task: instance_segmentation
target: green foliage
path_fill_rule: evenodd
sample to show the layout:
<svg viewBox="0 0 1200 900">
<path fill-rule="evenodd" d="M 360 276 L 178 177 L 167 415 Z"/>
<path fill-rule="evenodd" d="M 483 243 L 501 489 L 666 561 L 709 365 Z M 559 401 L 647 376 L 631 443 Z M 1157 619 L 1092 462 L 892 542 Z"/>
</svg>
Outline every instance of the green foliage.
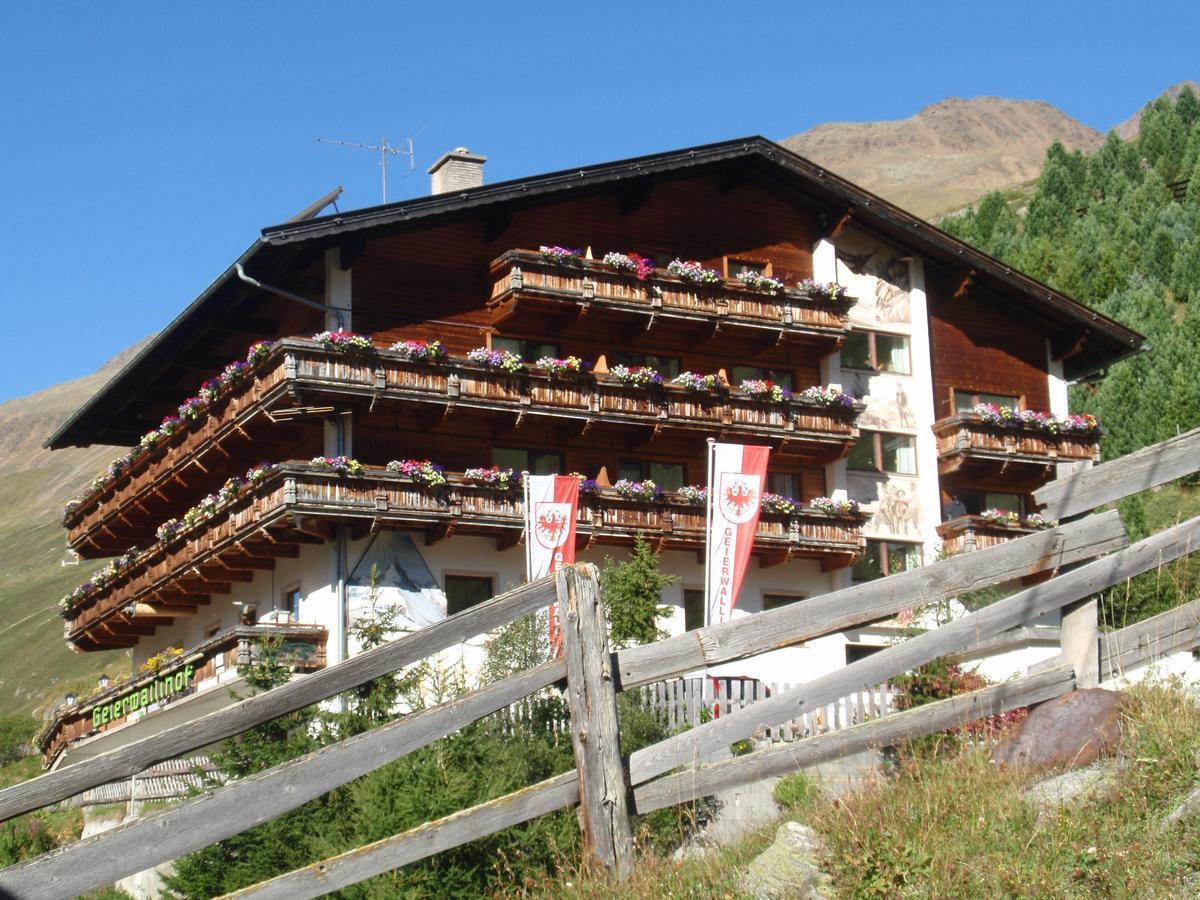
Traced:
<svg viewBox="0 0 1200 900">
<path fill-rule="evenodd" d="M 16 715 L 0 716 L 0 766 L 7 765 L 33 753 L 31 740 L 37 726 L 35 721 L 28 716 Z"/>
<path fill-rule="evenodd" d="M 820 790 L 810 775 L 801 770 L 780 778 L 774 788 L 772 794 L 777 805 L 789 815 L 802 814 L 810 808 L 820 797 Z"/>
<path fill-rule="evenodd" d="M 661 605 L 662 590 L 676 581 L 676 577 L 663 574 L 659 569 L 657 556 L 639 533 L 630 557 L 619 563 L 607 558 L 601 571 L 601 588 L 612 643 L 617 648 L 653 642 L 666 635 L 657 625 L 659 618 L 669 612 L 668 608 Z"/>
</svg>

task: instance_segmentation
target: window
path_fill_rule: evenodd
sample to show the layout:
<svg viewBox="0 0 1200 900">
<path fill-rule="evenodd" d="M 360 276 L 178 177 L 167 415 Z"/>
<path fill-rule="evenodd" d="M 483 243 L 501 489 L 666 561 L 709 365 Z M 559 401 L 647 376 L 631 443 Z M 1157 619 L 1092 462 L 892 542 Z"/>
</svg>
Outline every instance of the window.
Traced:
<svg viewBox="0 0 1200 900">
<path fill-rule="evenodd" d="M 859 440 L 847 456 L 847 465 L 850 470 L 880 472 L 894 474 L 917 475 L 915 437 L 883 432 L 873 432 L 863 429 Z"/>
<path fill-rule="evenodd" d="M 683 464 L 633 460 L 621 460 L 618 469 L 618 478 L 633 481 L 652 480 L 657 487 L 665 491 L 675 491 L 684 486 L 685 470 Z"/>
<path fill-rule="evenodd" d="M 794 498 L 800 498 L 800 475 L 793 473 L 767 472 L 767 491 L 784 496 Z"/>
<path fill-rule="evenodd" d="M 685 630 L 690 631 L 703 627 L 705 622 L 705 592 L 700 589 L 684 589 L 683 594 Z"/>
<path fill-rule="evenodd" d="M 1022 515 L 1025 513 L 1025 495 L 1011 493 L 964 490 L 951 493 L 943 508 L 943 518 L 948 519 L 970 514 L 977 515 L 988 509 L 998 509 Z"/>
<path fill-rule="evenodd" d="M 771 275 L 771 266 L 769 262 L 727 257 L 725 259 L 726 277 L 731 280 L 735 279 L 743 272 L 752 272 L 765 275 Z"/>
<path fill-rule="evenodd" d="M 846 338 L 841 351 L 841 365 L 845 368 L 857 369 L 898 374 L 911 374 L 909 339 L 905 336 L 868 332 L 851 332 Z"/>
<path fill-rule="evenodd" d="M 1018 412 L 1020 408 L 1019 399 L 1013 396 L 985 393 L 974 393 L 968 389 L 952 389 L 955 413 L 970 413 L 976 404 L 983 403 L 992 404 L 1001 408 L 1007 408 Z"/>
<path fill-rule="evenodd" d="M 762 608 L 764 612 L 779 608 L 799 601 L 804 599 L 804 595 L 797 594 L 763 593 L 762 598 Z"/>
<path fill-rule="evenodd" d="M 462 575 L 445 574 L 444 579 L 444 590 L 447 601 L 447 615 L 453 615 L 472 607 L 489 599 L 494 595 L 492 576 Z"/>
<path fill-rule="evenodd" d="M 655 370 L 666 379 L 674 378 L 680 371 L 680 360 L 674 357 L 634 352 L 619 351 L 612 354 L 612 364 L 617 365 L 623 365 L 630 368 L 647 367 Z"/>
<path fill-rule="evenodd" d="M 857 662 L 883 650 L 885 647 L 881 645 L 855 644 L 845 644 L 845 657 L 847 665 Z"/>
<path fill-rule="evenodd" d="M 288 613 L 292 621 L 298 622 L 300 615 L 300 603 L 301 595 L 299 586 L 295 586 L 284 591 L 282 598 L 282 609 Z"/>
<path fill-rule="evenodd" d="M 739 386 L 743 381 L 751 379 L 769 380 L 788 390 L 793 390 L 793 371 L 744 365 L 734 365 L 731 371 L 732 383 Z"/>
<path fill-rule="evenodd" d="M 564 468 L 563 455 L 558 453 L 533 451 L 517 448 L 494 447 L 492 451 L 492 464 L 501 468 L 510 468 L 518 472 L 527 471 L 535 475 L 563 474 Z"/>
<path fill-rule="evenodd" d="M 495 350 L 512 352 L 518 355 L 527 362 L 533 362 L 544 356 L 561 357 L 561 348 L 559 344 L 529 339 L 506 337 L 492 335 L 491 340 L 491 348 Z"/>
<path fill-rule="evenodd" d="M 852 569 L 852 580 L 857 581 L 867 581 L 919 567 L 921 563 L 921 545 L 894 541 L 883 541 L 867 539 L 865 555 L 855 563 Z"/>
</svg>

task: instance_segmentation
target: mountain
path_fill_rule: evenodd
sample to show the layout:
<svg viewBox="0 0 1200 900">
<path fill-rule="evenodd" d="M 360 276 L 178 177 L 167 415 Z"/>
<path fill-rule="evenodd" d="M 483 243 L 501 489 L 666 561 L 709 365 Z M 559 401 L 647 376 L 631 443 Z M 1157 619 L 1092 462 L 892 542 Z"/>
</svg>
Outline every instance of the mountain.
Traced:
<svg viewBox="0 0 1200 900">
<path fill-rule="evenodd" d="M 984 97 L 969 99 L 950 98 L 927 106 L 911 118 L 877 122 L 824 124 L 780 141 L 786 147 L 911 211 L 928 218 L 966 205 L 993 190 L 1008 190 L 1034 180 L 1040 173 L 1047 147 L 1057 139 L 1070 149 L 1095 150 L 1102 144 L 1104 136 L 1044 102 Z"/>
<path fill-rule="evenodd" d="M 1155 101 L 1150 101 L 1140 109 L 1132 116 L 1113 128 L 1120 138 L 1127 140 L 1133 138 L 1139 133 L 1141 117 L 1146 107 Z M 1193 81 L 1186 80 L 1178 83 L 1167 89 L 1158 99 L 1165 98 L 1175 100 L 1186 86 L 1200 98 L 1200 85 Z"/>
<path fill-rule="evenodd" d="M 70 565 L 61 522 L 63 504 L 125 449 L 101 446 L 52 452 L 41 447 L 44 440 L 73 412 L 84 403 L 141 345 L 125 350 L 94 374 L 0 404 L 0 620 L 6 624 L 0 632 L 0 714 L 30 711 L 45 701 L 61 698 L 67 689 L 87 689 L 100 672 L 118 673 L 129 668 L 126 652 L 73 654 L 62 639 L 62 623 L 57 613 L 56 601 L 100 566 L 100 562 L 86 560 Z"/>
</svg>

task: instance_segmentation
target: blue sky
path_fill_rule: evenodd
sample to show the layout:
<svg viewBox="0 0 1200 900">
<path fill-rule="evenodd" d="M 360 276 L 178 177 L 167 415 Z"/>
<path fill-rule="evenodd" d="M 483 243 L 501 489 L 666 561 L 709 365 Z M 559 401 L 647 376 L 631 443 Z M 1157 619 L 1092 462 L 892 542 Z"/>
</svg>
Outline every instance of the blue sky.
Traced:
<svg viewBox="0 0 1200 900">
<path fill-rule="evenodd" d="M 0 220 L 0 297 L 23 338 L 9 342 L 0 372 L 0 401 L 87 374 L 119 351 L 167 324 L 267 226 L 282 221 L 337 184 L 345 186 L 342 209 L 376 204 L 381 196 L 376 155 L 316 143 L 319 136 L 369 143 L 417 134 L 415 175 L 399 160 L 391 170 L 391 200 L 427 192 L 426 168 L 444 151 L 460 144 L 487 155 L 489 182 L 755 133 L 778 139 L 824 122 L 904 118 L 948 95 L 1044 99 L 1096 129 L 1107 130 L 1172 83 L 1200 74 L 1186 41 L 1200 23 L 1200 7 L 1190 4 L 1023 3 L 986 4 L 646 3 L 528 5 L 461 1 L 454 3 L 8 3 L 0 11 L 6 49 L 0 56 L 0 159 L 6 209 Z"/>
</svg>

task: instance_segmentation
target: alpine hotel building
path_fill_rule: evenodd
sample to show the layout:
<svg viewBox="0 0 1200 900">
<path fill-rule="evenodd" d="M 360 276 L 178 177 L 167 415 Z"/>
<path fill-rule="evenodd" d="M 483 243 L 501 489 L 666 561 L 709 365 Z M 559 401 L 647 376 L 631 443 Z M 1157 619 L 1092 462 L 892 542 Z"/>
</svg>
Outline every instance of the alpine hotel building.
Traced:
<svg viewBox="0 0 1200 900">
<path fill-rule="evenodd" d="M 133 675 L 59 712 L 41 741 L 48 765 L 81 759 L 231 702 L 228 689 L 264 634 L 278 635 L 299 676 L 355 653 L 349 627 L 366 602 L 372 565 L 407 627 L 418 628 L 523 582 L 521 487 L 504 470 L 581 475 L 577 560 L 620 557 L 640 533 L 679 581 L 664 593 L 674 633 L 703 623 L 704 507 L 690 487 L 705 484 L 706 438 L 771 446 L 768 500 L 735 614 L 743 616 L 1009 538 L 1039 524 L 1027 496 L 1064 466 L 1095 460 L 1099 432 L 1079 417 L 1050 432 L 1032 411 L 1067 417 L 1067 385 L 1141 349 L 1141 336 L 765 139 L 755 137 L 489 185 L 483 183 L 484 158 L 459 148 L 434 165 L 432 196 L 272 226 L 49 440 L 51 448 L 111 443 L 132 448 L 67 507 L 69 547 L 106 567 L 61 602 L 66 640 L 76 649 L 133 648 Z M 743 674 L 770 681 L 801 682 L 887 641 L 889 622 L 747 661 Z"/>
</svg>

